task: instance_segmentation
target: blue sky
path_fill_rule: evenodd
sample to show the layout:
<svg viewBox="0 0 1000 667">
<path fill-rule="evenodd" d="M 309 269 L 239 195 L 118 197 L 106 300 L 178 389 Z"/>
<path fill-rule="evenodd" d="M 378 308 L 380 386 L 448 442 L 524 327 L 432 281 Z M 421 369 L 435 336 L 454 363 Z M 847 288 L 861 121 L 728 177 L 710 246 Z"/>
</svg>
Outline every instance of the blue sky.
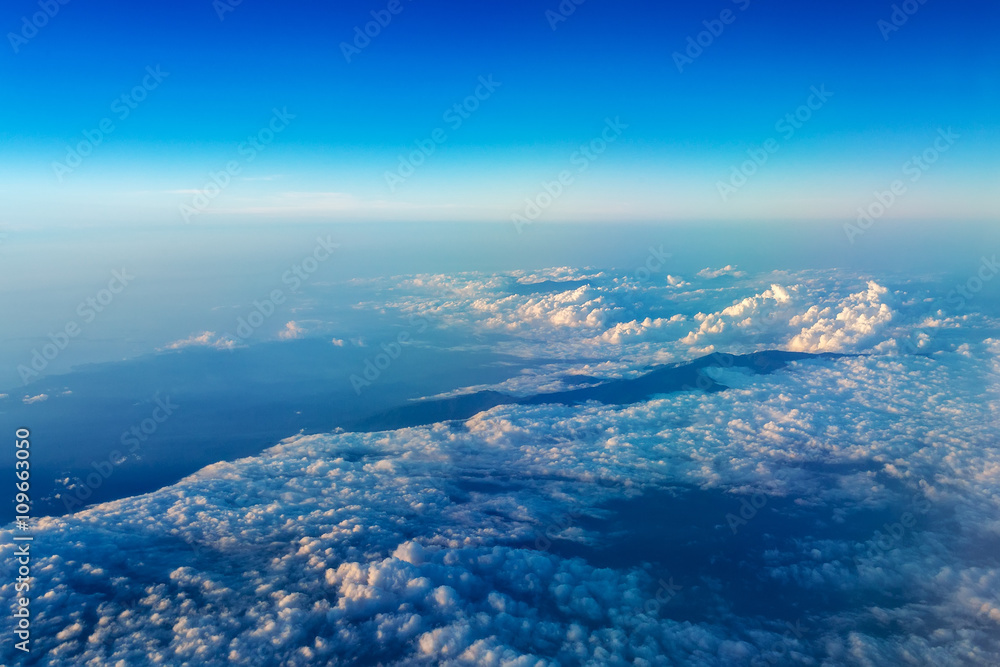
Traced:
<svg viewBox="0 0 1000 667">
<path fill-rule="evenodd" d="M 987 219 L 998 209 L 1000 54 L 995 38 L 1000 10 L 994 3 L 926 1 L 890 31 L 892 2 L 770 3 L 751 0 L 666 4 L 588 0 L 558 21 L 559 2 L 428 2 L 400 0 L 393 15 L 388 2 L 292 3 L 280 6 L 247 0 L 233 7 L 205 0 L 155 7 L 106 2 L 68 2 L 33 33 L 22 21 L 40 11 L 38 2 L 16 1 L 4 13 L 5 44 L 0 62 L 7 102 L 0 109 L 0 195 L 6 202 L 0 224 L 10 228 L 110 224 L 185 224 L 181 212 L 234 160 L 238 170 L 191 222 L 241 222 L 295 219 L 507 221 L 567 168 L 573 181 L 542 214 L 544 220 L 847 219 L 900 176 L 907 160 L 932 146 L 940 128 L 951 128 L 960 137 L 888 213 L 893 218 Z M 729 198 L 718 193 L 753 148 L 774 137 L 779 148 Z M 775 124 L 809 100 L 813 86 L 833 93 L 788 137 Z M 579 172 L 578 148 L 600 136 L 608 118 L 628 127 Z M 419 140 L 436 148 L 395 188 L 386 181 Z M 371 11 L 392 19 L 348 60 L 342 50 L 372 18 Z M 66 152 L 102 124 L 112 130 L 69 172 Z M 276 109 L 293 117 L 259 150 L 246 151 L 247 139 L 268 126 Z M 704 45 L 679 72 L 674 55 L 712 26 L 720 34 L 700 36 Z M 448 111 L 478 90 L 481 98 L 456 128 Z M 487 93 L 479 78 L 500 84 Z"/>
</svg>

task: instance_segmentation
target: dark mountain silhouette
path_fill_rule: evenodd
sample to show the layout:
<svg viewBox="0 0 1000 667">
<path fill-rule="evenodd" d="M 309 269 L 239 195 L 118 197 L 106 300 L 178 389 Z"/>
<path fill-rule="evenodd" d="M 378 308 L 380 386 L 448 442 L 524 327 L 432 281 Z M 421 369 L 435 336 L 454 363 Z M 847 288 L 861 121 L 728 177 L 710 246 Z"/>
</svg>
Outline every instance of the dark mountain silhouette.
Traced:
<svg viewBox="0 0 1000 667">
<path fill-rule="evenodd" d="M 425 425 L 444 421 L 468 419 L 479 412 L 504 404 L 536 405 L 550 403 L 573 405 L 594 401 L 609 405 L 623 405 L 642 401 L 659 394 L 698 389 L 709 392 L 722 391 L 728 387 L 713 380 L 702 372 L 707 367 L 737 367 L 746 368 L 757 374 L 768 374 L 786 367 L 788 362 L 801 359 L 837 358 L 844 355 L 830 353 L 816 354 L 781 351 L 762 351 L 744 355 L 713 354 L 686 363 L 657 367 L 640 377 L 603 382 L 597 385 L 558 392 L 537 394 L 526 397 L 517 397 L 493 391 L 484 391 L 436 400 L 424 400 L 395 408 L 361 420 L 351 425 L 350 430 L 361 431 L 375 431 Z"/>
</svg>

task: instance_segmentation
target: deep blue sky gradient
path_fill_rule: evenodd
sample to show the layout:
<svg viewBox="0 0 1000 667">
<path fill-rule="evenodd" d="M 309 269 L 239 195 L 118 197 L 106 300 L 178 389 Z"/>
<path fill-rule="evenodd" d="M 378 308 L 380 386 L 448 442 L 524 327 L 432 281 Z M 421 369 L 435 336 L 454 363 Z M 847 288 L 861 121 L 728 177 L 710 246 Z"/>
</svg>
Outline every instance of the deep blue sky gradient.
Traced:
<svg viewBox="0 0 1000 667">
<path fill-rule="evenodd" d="M 339 46 L 388 2 L 242 2 L 221 21 L 210 0 L 160 4 L 70 0 L 17 54 L 5 38 L 0 57 L 6 103 L 0 106 L 0 196 L 7 201 L 6 226 L 115 222 L 182 224 L 176 209 L 236 154 L 236 145 L 267 124 L 273 108 L 287 108 L 297 118 L 253 164 L 213 203 L 209 214 L 234 220 L 310 216 L 349 219 L 505 219 L 567 165 L 578 145 L 598 135 L 606 118 L 620 117 L 629 129 L 546 215 L 552 219 L 843 218 L 889 184 L 909 157 L 930 145 L 940 127 L 953 127 L 963 138 L 891 214 L 989 219 L 997 205 L 1000 91 L 1000 6 L 991 2 L 929 0 L 886 41 L 876 22 L 893 14 L 892 2 L 748 2 L 652 3 L 587 0 L 553 30 L 545 13 L 559 2 L 429 2 L 402 0 L 403 10 L 348 64 Z M 730 202 L 721 202 L 715 185 L 746 157 L 746 149 L 776 135 L 774 123 L 807 100 L 810 88 L 824 84 L 835 95 Z M 503 85 L 394 193 L 386 187 L 384 173 L 442 122 L 442 112 L 474 91 L 479 77 L 491 75 Z M 111 101 L 141 81 L 146 67 L 159 65 L 170 75 L 78 168 L 59 183 L 51 165 L 110 113 Z M 737 17 L 681 74 L 671 56 L 727 8 Z M 15 0 L 3 11 L 3 34 L 20 32 L 22 17 L 38 11 L 38 2 Z"/>
</svg>

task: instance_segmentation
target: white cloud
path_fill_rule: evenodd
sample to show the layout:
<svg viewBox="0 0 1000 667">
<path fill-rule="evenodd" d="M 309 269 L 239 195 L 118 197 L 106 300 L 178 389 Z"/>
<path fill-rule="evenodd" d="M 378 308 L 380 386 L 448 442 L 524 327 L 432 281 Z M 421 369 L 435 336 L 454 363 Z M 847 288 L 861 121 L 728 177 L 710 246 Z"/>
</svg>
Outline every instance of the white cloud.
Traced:
<svg viewBox="0 0 1000 667">
<path fill-rule="evenodd" d="M 296 321 L 288 321 L 286 324 L 284 329 L 280 331 L 278 335 L 279 339 L 286 340 L 298 339 L 307 332 Z"/>
<path fill-rule="evenodd" d="M 25 396 L 21 401 L 26 404 L 31 404 L 41 402 L 48 400 L 49 396 L 43 393 L 38 395 L 32 396 Z"/>
<path fill-rule="evenodd" d="M 793 326 L 802 326 L 801 332 L 788 342 L 788 349 L 795 351 L 820 352 L 837 352 L 854 347 L 860 342 L 872 340 L 874 336 L 884 331 L 893 318 L 893 312 L 883 300 L 889 289 L 869 280 L 867 290 L 851 295 L 835 307 L 824 307 L 812 306 L 804 313 L 791 319 L 788 323 Z"/>
<path fill-rule="evenodd" d="M 716 278 L 727 275 L 735 277 L 741 277 L 747 274 L 737 270 L 735 266 L 731 265 L 727 265 L 721 268 L 717 269 L 706 268 L 701 270 L 697 273 L 698 277 L 710 279 Z"/>
<path fill-rule="evenodd" d="M 1000 651 L 999 570 L 994 547 L 1000 534 L 1000 454 L 994 444 L 1000 401 L 1000 341 L 972 334 L 990 322 L 974 312 L 949 319 L 913 285 L 899 298 L 877 282 L 841 274 L 770 274 L 751 281 L 660 285 L 564 268 L 502 275 L 420 276 L 372 283 L 392 286 L 390 310 L 426 316 L 436 328 L 498 334 L 497 350 L 550 361 L 500 383 L 451 390 L 448 396 L 491 388 L 512 393 L 565 389 L 570 375 L 631 376 L 652 363 L 690 360 L 693 349 L 875 350 L 873 355 L 793 362 L 782 371 L 760 376 L 720 365 L 703 371 L 732 389 L 711 393 L 688 391 L 623 406 L 503 406 L 458 423 L 382 432 L 295 436 L 255 457 L 215 464 L 165 489 L 36 523 L 36 650 L 66 664 L 358 663 L 409 664 L 779 664 L 793 654 L 803 664 L 995 664 Z M 919 518 L 885 549 L 879 548 L 875 530 L 888 531 L 908 510 Z M 658 603 L 662 579 L 682 585 L 677 601 Z M 801 637 L 785 626 L 790 599 L 803 616 Z M 741 525 L 731 521 L 752 498 L 760 507 Z M 906 354 L 902 336 L 934 354 Z M 0 559 L 9 560 L 13 546 L 0 534 Z M 562 289 L 557 280 L 586 280 L 586 285 Z M 13 597 L 12 583 L 0 581 L 0 597 Z M 0 631 L 10 633 L 10 616 L 0 616 Z"/>
<path fill-rule="evenodd" d="M 216 333 L 211 331 L 205 331 L 199 334 L 195 334 L 185 339 L 175 341 L 168 344 L 159 350 L 177 350 L 189 347 L 208 347 L 216 349 L 234 349 L 240 345 L 237 341 L 226 335 L 216 335 Z"/>
<path fill-rule="evenodd" d="M 483 324 L 486 328 L 511 331 L 541 323 L 557 328 L 595 328 L 601 326 L 610 316 L 611 310 L 602 296 L 597 295 L 588 284 L 579 288 L 542 296 L 505 296 L 498 299 L 478 298 L 470 304 L 473 311 L 484 317 Z"/>
<path fill-rule="evenodd" d="M 809 664 L 843 664 L 851 655 L 885 664 L 987 662 L 1000 648 L 996 631 L 998 568 L 983 549 L 1000 535 L 995 490 L 1000 481 L 1000 458 L 987 417 L 1000 401 L 981 392 L 996 380 L 996 351 L 987 344 L 933 357 L 858 357 L 792 363 L 787 370 L 765 376 L 712 370 L 738 387 L 721 393 L 686 392 L 627 406 L 505 406 L 455 425 L 290 438 L 257 457 L 215 464 L 167 489 L 37 523 L 36 597 L 37 649 L 72 664 L 202 661 L 217 654 L 236 664 L 357 662 L 459 664 L 495 660 L 522 662 L 727 665 L 794 650 Z M 738 556 L 747 574 L 777 597 L 800 591 L 802 637 L 764 611 L 739 612 L 733 605 L 735 580 L 723 584 L 698 570 L 707 561 L 725 556 L 731 537 L 725 513 L 741 511 L 738 493 L 760 493 L 782 524 L 749 517 Z M 710 558 L 644 567 L 655 539 L 670 540 L 673 523 L 660 521 L 655 503 L 698 520 L 676 523 L 694 532 L 666 553 L 704 543 Z M 882 523 L 896 521 L 912 497 L 929 504 L 913 528 L 885 551 L 864 543 Z M 568 544 L 584 555 L 609 546 L 627 556 L 630 562 L 603 568 L 564 552 Z M 676 608 L 648 605 L 667 578 L 683 587 Z M 610 508 L 643 496 L 634 522 L 622 523 Z M 849 604 L 812 605 L 808 600 L 836 590 Z M 646 536 L 641 549 L 625 546 L 632 531 Z M 11 558 L 9 536 L 0 534 L 0 558 Z M 11 583 L 2 583 L 0 595 L 12 596 Z M 703 504 L 715 492 L 721 503 Z"/>
<path fill-rule="evenodd" d="M 619 322 L 612 328 L 605 331 L 601 336 L 602 340 L 615 344 L 620 344 L 628 338 L 639 338 L 652 329 L 658 329 L 673 324 L 681 323 L 686 320 L 685 316 L 678 314 L 668 318 L 660 318 L 652 319 L 648 317 L 641 321 L 633 320 L 625 323 Z"/>
<path fill-rule="evenodd" d="M 728 348 L 765 341 L 772 347 L 781 347 L 780 339 L 786 330 L 782 324 L 796 309 L 793 297 L 798 288 L 789 288 L 773 283 L 770 288 L 757 295 L 745 298 L 715 313 L 698 313 L 694 318 L 700 325 L 679 341 L 685 345 L 698 346 L 710 345 L 709 349 L 720 347 Z"/>
<path fill-rule="evenodd" d="M 860 352 L 896 355 L 948 347 L 939 331 L 1000 326 L 1000 320 L 969 311 L 957 316 L 944 313 L 944 295 L 921 284 L 894 284 L 895 294 L 881 293 L 883 287 L 876 281 L 840 271 L 773 272 L 732 282 L 707 278 L 637 281 L 626 275 L 559 267 L 551 269 L 494 274 L 476 272 L 393 277 L 352 281 L 353 286 L 370 288 L 376 300 L 357 304 L 359 308 L 373 308 L 430 323 L 430 339 L 439 331 L 474 337 L 487 336 L 494 352 L 527 359 L 554 358 L 573 360 L 552 369 L 550 379 L 538 379 L 540 384 L 550 384 L 585 365 L 600 368 L 600 377 L 621 377 L 654 364 L 673 363 L 716 351 L 744 353 L 765 349 Z M 560 281 L 580 281 L 576 283 L 560 289 Z"/>
</svg>

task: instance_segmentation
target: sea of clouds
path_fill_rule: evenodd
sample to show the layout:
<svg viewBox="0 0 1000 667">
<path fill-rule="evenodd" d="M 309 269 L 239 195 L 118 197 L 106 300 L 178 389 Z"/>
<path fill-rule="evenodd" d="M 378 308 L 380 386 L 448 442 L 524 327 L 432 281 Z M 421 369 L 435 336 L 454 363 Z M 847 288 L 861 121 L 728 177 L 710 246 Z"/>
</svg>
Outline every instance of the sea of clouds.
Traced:
<svg viewBox="0 0 1000 667">
<path fill-rule="evenodd" d="M 655 364 L 683 362 L 706 354 L 770 349 L 846 353 L 845 357 L 804 359 L 772 374 L 754 374 L 720 365 L 705 371 L 731 389 L 714 393 L 684 391 L 625 406 L 503 405 L 467 420 L 382 432 L 292 436 L 256 457 L 214 464 L 170 487 L 60 517 L 38 519 L 33 546 L 33 664 L 78 665 L 368 664 L 541 665 L 959 665 L 1000 663 L 1000 463 L 996 437 L 1000 402 L 1000 339 L 995 318 L 970 306 L 958 314 L 945 309 L 941 284 L 834 272 L 747 276 L 727 266 L 694 276 L 654 276 L 651 280 L 564 268 L 534 273 L 407 276 L 372 282 L 384 297 L 377 307 L 425 318 L 435 330 L 466 333 L 474 345 L 545 362 L 491 389 L 523 394 L 564 388 L 567 376 L 632 377 Z M 0 536 L 2 563 L 13 562 L 10 530 Z M 336 330 L 316 313 L 314 336 Z M 7 642 L 2 662 L 22 660 Z M 4 582 L 0 595 L 13 601 L 13 584 Z M 5 614 L 0 629 L 10 637 L 13 621 Z"/>
</svg>

